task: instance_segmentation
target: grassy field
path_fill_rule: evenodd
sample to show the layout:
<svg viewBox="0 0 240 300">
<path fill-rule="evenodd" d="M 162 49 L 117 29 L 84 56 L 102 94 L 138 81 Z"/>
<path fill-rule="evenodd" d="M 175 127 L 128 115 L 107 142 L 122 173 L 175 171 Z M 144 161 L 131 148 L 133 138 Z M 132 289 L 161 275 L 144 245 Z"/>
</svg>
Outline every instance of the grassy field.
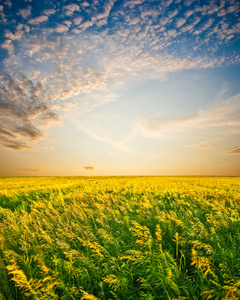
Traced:
<svg viewBox="0 0 240 300">
<path fill-rule="evenodd" d="M 240 178 L 220 177 L 20 177 L 16 178 L 0 178 L 0 299 L 99 299 L 103 300 L 126 299 L 138 299 L 142 300 L 159 299 L 240 299 Z"/>
</svg>

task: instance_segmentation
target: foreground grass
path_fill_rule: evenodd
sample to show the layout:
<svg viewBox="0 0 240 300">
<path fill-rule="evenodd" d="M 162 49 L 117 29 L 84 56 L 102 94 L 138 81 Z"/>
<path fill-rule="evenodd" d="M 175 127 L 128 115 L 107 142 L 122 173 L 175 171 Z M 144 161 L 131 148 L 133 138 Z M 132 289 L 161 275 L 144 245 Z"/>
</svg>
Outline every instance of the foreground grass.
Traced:
<svg viewBox="0 0 240 300">
<path fill-rule="evenodd" d="M 162 177 L 53 177 L 31 178 L 0 178 L 0 299 L 102 299 L 145 299 L 240 299 L 240 178 Z"/>
</svg>

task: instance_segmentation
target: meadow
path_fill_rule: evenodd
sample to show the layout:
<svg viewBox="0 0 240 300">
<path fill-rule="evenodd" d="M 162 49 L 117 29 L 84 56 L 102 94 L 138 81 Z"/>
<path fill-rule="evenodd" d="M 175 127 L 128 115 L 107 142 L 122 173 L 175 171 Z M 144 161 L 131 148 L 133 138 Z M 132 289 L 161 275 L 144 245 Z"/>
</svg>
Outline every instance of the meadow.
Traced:
<svg viewBox="0 0 240 300">
<path fill-rule="evenodd" d="M 45 299 L 125 300 L 191 299 L 223 299 L 227 300 L 240 299 L 240 178 L 234 177 L 15 177 L 1 177 L 0 182 L 0 300 Z"/>
</svg>

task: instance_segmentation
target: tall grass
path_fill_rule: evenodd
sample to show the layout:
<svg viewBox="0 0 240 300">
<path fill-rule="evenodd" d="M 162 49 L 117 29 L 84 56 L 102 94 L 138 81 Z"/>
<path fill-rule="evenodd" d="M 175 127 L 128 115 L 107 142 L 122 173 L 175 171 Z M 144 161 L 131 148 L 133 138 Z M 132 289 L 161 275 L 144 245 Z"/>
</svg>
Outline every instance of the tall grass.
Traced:
<svg viewBox="0 0 240 300">
<path fill-rule="evenodd" d="M 103 300 L 118 299 L 233 299 L 240 299 L 240 178 L 162 177 L 46 177 L 39 178 L 24 177 L 20 178 L 0 178 L 0 299 L 99 299 Z"/>
</svg>

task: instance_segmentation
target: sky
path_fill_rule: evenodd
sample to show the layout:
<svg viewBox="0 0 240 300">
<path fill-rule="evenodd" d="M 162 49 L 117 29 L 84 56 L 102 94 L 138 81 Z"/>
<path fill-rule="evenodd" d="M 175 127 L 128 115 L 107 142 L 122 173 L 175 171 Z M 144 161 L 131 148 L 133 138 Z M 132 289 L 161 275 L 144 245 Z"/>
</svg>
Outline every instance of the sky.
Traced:
<svg viewBox="0 0 240 300">
<path fill-rule="evenodd" d="M 43 176 L 152 175 L 207 175 L 240 176 L 240 2 L 236 0 L 203 1 L 189 0 L 87 0 L 59 1 L 27 0 L 23 1 L 1 0 L 0 5 L 0 176 Z"/>
</svg>

